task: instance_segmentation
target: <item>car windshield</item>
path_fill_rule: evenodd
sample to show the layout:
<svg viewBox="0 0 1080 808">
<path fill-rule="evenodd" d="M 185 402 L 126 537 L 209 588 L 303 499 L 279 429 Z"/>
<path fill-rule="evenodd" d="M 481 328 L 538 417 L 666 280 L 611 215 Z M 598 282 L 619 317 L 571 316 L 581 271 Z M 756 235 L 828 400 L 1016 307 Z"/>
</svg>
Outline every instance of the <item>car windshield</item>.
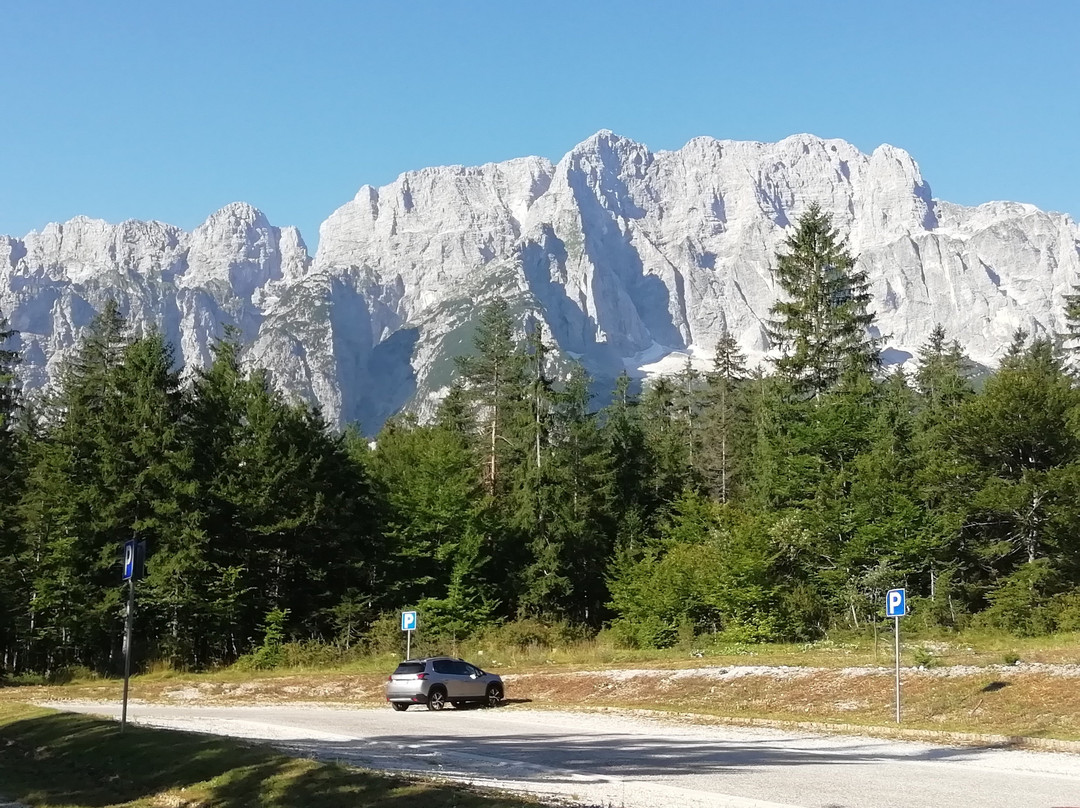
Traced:
<svg viewBox="0 0 1080 808">
<path fill-rule="evenodd" d="M 416 674 L 422 672 L 424 669 L 424 664 L 421 662 L 404 662 L 399 664 L 394 672 L 395 675 L 400 674 Z"/>
</svg>

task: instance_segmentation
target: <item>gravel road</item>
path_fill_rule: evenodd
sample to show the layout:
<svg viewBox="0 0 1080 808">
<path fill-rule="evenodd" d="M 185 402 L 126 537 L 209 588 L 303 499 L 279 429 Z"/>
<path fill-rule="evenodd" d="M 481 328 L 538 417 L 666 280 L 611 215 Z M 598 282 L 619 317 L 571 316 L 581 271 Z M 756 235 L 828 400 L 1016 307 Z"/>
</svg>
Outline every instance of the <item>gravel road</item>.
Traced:
<svg viewBox="0 0 1080 808">
<path fill-rule="evenodd" d="M 936 808 L 1080 808 L 1080 755 L 999 749 L 956 748 L 864 738 L 824 736 L 752 728 L 689 725 L 669 719 L 622 715 L 542 711 L 515 705 L 496 710 L 476 709 L 435 713 L 416 708 L 404 713 L 383 709 L 353 709 L 297 704 L 270 706 L 165 706 L 137 703 L 129 706 L 129 718 L 138 723 L 268 741 L 293 753 L 376 769 L 406 770 L 611 808 Z M 119 717 L 118 703 L 59 702 L 49 707 Z"/>
</svg>

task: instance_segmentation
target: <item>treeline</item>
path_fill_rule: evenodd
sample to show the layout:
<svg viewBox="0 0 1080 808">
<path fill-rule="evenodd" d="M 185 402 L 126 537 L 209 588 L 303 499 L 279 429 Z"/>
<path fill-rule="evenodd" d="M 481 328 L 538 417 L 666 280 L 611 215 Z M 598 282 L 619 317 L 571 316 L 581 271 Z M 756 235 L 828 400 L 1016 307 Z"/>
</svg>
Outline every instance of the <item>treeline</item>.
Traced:
<svg viewBox="0 0 1080 808">
<path fill-rule="evenodd" d="M 962 350 L 940 327 L 928 335 L 911 372 L 882 370 L 866 283 L 826 214 L 812 207 L 777 256 L 776 278 L 784 293 L 769 325 L 778 360 L 751 371 L 731 334 L 720 339 L 710 372 L 686 368 L 637 392 L 624 374 L 603 410 L 590 407 L 590 380 L 579 367 L 556 373 L 538 324 L 519 342 L 519 324 L 505 301 L 495 300 L 482 313 L 472 354 L 459 360 L 456 381 L 429 424 L 403 414 L 386 423 L 372 449 L 357 430 L 335 435 L 314 408 L 276 393 L 264 372 L 243 370 L 237 336 L 227 332 L 207 369 L 181 380 L 170 348 L 158 334 L 135 338 L 113 304 L 103 311 L 47 396 L 23 401 L 18 394 L 16 353 L 0 354 L 0 643 L 5 671 L 49 671 L 78 664 L 106 673 L 119 670 L 124 593 L 119 577 L 121 544 L 132 537 L 148 541 L 147 579 L 140 583 L 136 645 L 144 657 L 191 669 L 226 664 L 266 649 L 269 637 L 359 645 L 400 608 L 419 608 L 425 633 L 459 639 L 503 621 L 526 617 L 592 631 L 605 627 L 628 645 L 661 647 L 703 635 L 743 641 L 812 638 L 838 625 L 856 628 L 880 618 L 884 590 L 906 585 L 922 624 L 959 628 L 975 623 L 1027 634 L 1080 628 L 1080 391 L 1057 342 L 1018 332 L 999 368 L 979 380 Z M 1080 323 L 1078 299 L 1070 298 L 1069 320 Z"/>
</svg>

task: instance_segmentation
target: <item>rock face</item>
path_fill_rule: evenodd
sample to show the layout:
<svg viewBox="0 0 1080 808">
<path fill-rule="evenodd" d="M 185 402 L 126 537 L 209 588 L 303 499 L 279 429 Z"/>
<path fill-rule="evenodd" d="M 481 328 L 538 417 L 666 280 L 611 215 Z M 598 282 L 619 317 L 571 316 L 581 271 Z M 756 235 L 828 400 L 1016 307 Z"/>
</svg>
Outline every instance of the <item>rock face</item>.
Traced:
<svg viewBox="0 0 1080 808">
<path fill-rule="evenodd" d="M 157 326 L 177 347 L 179 362 L 202 366 L 225 323 L 236 324 L 249 342 L 248 361 L 269 368 L 281 388 L 317 402 L 335 424 L 357 421 L 369 432 L 402 406 L 427 411 L 451 378 L 451 357 L 469 347 L 478 308 L 497 293 L 510 298 L 521 316 L 542 320 L 554 348 L 583 362 L 603 390 L 622 369 L 644 373 L 676 368 L 686 356 L 705 364 L 722 330 L 729 329 L 754 361 L 770 350 L 764 327 L 777 292 L 770 270 L 786 233 L 811 201 L 823 205 L 869 274 L 887 361 L 906 361 L 939 322 L 979 363 L 995 364 L 1018 326 L 1040 335 L 1063 329 L 1063 298 L 1080 280 L 1080 229 L 1067 217 L 1016 203 L 993 202 L 970 209 L 934 199 L 911 156 L 889 145 L 865 155 L 844 141 L 797 135 L 774 144 L 696 138 L 675 152 L 655 152 L 604 130 L 573 149 L 555 165 L 536 157 L 471 168 L 447 167 L 408 172 L 381 189 L 365 186 L 323 223 L 314 261 L 295 228 L 275 228 L 254 207 L 233 203 L 190 233 L 160 223 L 131 221 L 116 225 L 80 217 L 19 239 L 0 237 L 0 310 L 19 332 L 27 387 L 40 387 L 55 377 L 59 364 L 105 300 L 114 296 L 139 332 Z"/>
</svg>

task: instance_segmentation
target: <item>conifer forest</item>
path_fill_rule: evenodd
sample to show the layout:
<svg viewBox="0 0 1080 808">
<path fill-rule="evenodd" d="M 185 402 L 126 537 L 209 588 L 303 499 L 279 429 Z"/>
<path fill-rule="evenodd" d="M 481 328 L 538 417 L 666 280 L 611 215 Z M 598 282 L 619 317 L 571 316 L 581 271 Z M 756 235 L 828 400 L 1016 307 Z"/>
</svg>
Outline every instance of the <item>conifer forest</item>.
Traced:
<svg viewBox="0 0 1080 808">
<path fill-rule="evenodd" d="M 1018 331 L 995 369 L 977 368 L 940 326 L 927 335 L 916 357 L 901 369 L 882 366 L 868 283 L 826 213 L 810 208 L 774 260 L 774 277 L 782 293 L 768 324 L 773 360 L 750 368 L 731 334 L 721 338 L 707 372 L 692 367 L 642 384 L 624 375 L 598 409 L 585 371 L 549 354 L 542 331 L 498 297 L 484 305 L 469 355 L 458 359 L 453 385 L 431 418 L 397 415 L 372 440 L 356 428 L 332 431 L 316 409 L 278 394 L 265 373 L 242 363 L 243 344 L 233 331 L 217 342 L 210 366 L 184 375 L 160 334 L 134 335 L 114 303 L 100 312 L 54 386 L 34 395 L 21 393 L 18 352 L 0 353 L 0 660 L 4 673 L 47 672 L 78 665 L 106 675 L 120 671 L 126 591 L 120 571 L 123 542 L 138 538 L 147 544 L 146 577 L 138 583 L 137 666 L 158 660 L 186 670 L 227 665 L 255 652 L 271 630 L 290 640 L 362 646 L 375 626 L 403 608 L 417 608 L 428 634 L 462 637 L 523 617 L 572 627 L 586 635 L 604 629 L 629 647 L 668 647 L 687 635 L 740 641 L 807 640 L 881 619 L 885 590 L 905 586 L 917 624 L 946 630 L 979 625 L 1025 635 L 1080 629 L 1080 388 L 1070 353 L 1080 332 L 1080 297 L 1068 298 L 1070 333 L 1037 337 Z"/>
</svg>

